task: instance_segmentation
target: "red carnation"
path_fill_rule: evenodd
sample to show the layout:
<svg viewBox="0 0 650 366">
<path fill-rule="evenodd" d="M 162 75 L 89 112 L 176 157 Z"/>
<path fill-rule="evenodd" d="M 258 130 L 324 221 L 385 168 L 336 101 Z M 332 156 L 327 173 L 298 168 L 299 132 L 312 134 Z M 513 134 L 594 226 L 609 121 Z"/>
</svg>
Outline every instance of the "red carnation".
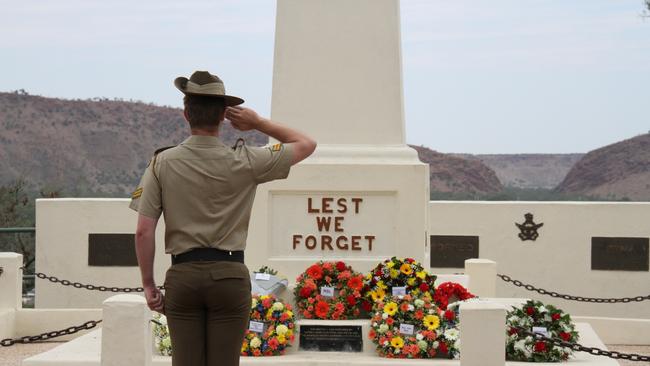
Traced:
<svg viewBox="0 0 650 366">
<path fill-rule="evenodd" d="M 328 314 L 329 310 L 329 305 L 327 302 L 323 301 L 319 301 L 316 305 L 315 313 L 317 317 L 322 318 L 326 318 Z"/>
<path fill-rule="evenodd" d="M 446 318 L 449 322 L 450 321 L 454 320 L 455 316 L 455 313 L 453 311 L 449 310 L 446 310 L 444 314 L 445 320 Z"/>
<path fill-rule="evenodd" d="M 546 345 L 545 343 L 541 341 L 537 341 L 535 344 L 534 348 L 535 352 L 542 352 L 546 351 Z"/>
<path fill-rule="evenodd" d="M 308 287 L 302 287 L 300 291 L 300 296 L 303 298 L 308 298 L 311 294 L 313 290 L 314 289 L 312 289 Z"/>
<path fill-rule="evenodd" d="M 361 290 L 362 286 L 363 288 L 363 283 L 361 277 L 357 276 L 358 277 L 352 277 L 348 282 L 348 287 L 354 290 Z"/>
<path fill-rule="evenodd" d="M 559 336 L 565 341 L 569 341 L 571 338 L 571 334 L 566 332 L 560 332 Z"/>
<path fill-rule="evenodd" d="M 316 280 L 322 279 L 323 275 L 323 270 L 320 265 L 316 264 L 314 264 L 307 269 L 307 272 L 308 276 Z"/>
<path fill-rule="evenodd" d="M 362 303 L 362 307 L 364 311 L 369 312 L 372 310 L 372 304 L 368 301 L 363 301 Z"/>
<path fill-rule="evenodd" d="M 526 309 L 526 313 L 530 316 L 534 315 L 535 311 L 536 310 L 532 307 L 527 307 Z"/>
<path fill-rule="evenodd" d="M 518 330 L 516 328 L 510 327 L 509 331 L 509 335 L 511 335 L 518 334 Z"/>
<path fill-rule="evenodd" d="M 339 271 L 344 271 L 346 268 L 346 266 L 344 262 L 340 261 L 336 263 L 336 269 Z"/>
<path fill-rule="evenodd" d="M 446 343 L 444 342 L 440 342 L 438 348 L 441 353 L 447 354 L 448 352 L 448 348 Z"/>
<path fill-rule="evenodd" d="M 562 316 L 558 313 L 554 313 L 553 315 L 552 313 L 552 317 L 551 315 L 553 321 L 556 321 L 560 319 L 561 317 Z"/>
<path fill-rule="evenodd" d="M 356 304 L 356 298 L 352 295 L 348 295 L 346 299 L 349 306 L 355 306 Z"/>
<path fill-rule="evenodd" d="M 429 290 L 429 285 L 426 283 L 421 283 L 419 287 L 419 289 L 423 292 L 425 292 Z"/>
</svg>

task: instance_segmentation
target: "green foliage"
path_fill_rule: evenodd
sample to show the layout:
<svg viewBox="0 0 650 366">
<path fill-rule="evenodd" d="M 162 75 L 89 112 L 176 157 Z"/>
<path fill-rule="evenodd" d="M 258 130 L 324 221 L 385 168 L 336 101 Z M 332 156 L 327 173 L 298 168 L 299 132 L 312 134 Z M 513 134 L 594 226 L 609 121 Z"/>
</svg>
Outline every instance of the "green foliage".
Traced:
<svg viewBox="0 0 650 366">
<path fill-rule="evenodd" d="M 264 273 L 272 275 L 277 275 L 278 273 L 278 271 L 267 266 L 263 266 L 258 270 L 254 272 L 259 273 Z"/>
</svg>

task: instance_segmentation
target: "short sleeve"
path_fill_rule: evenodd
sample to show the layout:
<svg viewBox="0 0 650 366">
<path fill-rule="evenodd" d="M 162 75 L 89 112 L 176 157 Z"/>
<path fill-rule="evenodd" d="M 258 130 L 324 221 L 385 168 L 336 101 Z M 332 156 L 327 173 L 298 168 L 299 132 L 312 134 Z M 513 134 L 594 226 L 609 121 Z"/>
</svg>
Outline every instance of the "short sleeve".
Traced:
<svg viewBox="0 0 650 366">
<path fill-rule="evenodd" d="M 136 190 L 132 193 L 131 198 L 130 208 L 145 216 L 153 218 L 159 218 L 162 212 L 162 200 L 161 187 L 158 178 L 153 174 L 154 164 L 150 163 L 147 167 Z"/>
<path fill-rule="evenodd" d="M 248 153 L 248 157 L 253 171 L 254 178 L 256 183 L 262 183 L 278 179 L 283 179 L 288 176 L 293 160 L 293 156 L 292 145 L 288 144 L 274 144 L 274 145 L 263 147 L 245 147 Z"/>
</svg>

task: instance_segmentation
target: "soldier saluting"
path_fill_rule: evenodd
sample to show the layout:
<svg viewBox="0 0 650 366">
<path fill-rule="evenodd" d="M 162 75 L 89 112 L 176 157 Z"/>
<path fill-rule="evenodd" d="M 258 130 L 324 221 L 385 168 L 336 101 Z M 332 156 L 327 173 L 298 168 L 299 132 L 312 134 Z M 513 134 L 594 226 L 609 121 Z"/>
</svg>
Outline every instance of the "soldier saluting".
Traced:
<svg viewBox="0 0 650 366">
<path fill-rule="evenodd" d="M 244 263 L 244 252 L 251 209 L 257 185 L 271 180 L 287 178 L 291 166 L 312 154 L 317 144 L 313 139 L 297 131 L 261 117 L 251 109 L 238 107 L 244 99 L 226 94 L 223 81 L 206 71 L 196 71 L 189 78 L 179 77 L 173 83 L 184 95 L 184 114 L 192 134 L 178 146 L 159 150 L 146 168 L 140 184 L 133 193 L 130 207 L 139 213 L 136 234 L 136 251 L 146 299 L 150 309 L 166 314 L 172 342 L 172 366 L 238 365 L 241 346 L 248 323 L 251 301 L 249 272 Z M 257 130 L 281 142 L 267 147 L 250 147 L 239 143 L 234 147 L 227 146 L 219 139 L 219 125 L 227 118 L 235 129 L 242 130 Z M 161 213 L 165 218 L 165 253 L 171 254 L 172 264 L 166 272 L 164 284 L 165 296 L 156 287 L 153 274 L 156 226 Z"/>
</svg>

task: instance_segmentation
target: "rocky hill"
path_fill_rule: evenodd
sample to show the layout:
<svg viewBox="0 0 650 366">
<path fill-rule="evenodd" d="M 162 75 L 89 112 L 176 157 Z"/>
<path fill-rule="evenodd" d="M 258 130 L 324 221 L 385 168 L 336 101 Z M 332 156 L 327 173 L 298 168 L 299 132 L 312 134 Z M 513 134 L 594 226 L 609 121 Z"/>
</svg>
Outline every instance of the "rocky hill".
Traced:
<svg viewBox="0 0 650 366">
<path fill-rule="evenodd" d="M 154 151 L 160 147 L 178 144 L 186 137 L 189 131 L 180 109 L 156 106 L 150 104 L 102 99 L 88 100 L 66 100 L 28 95 L 22 92 L 0 93 L 0 151 L 0 185 L 24 176 L 33 190 L 59 190 L 65 196 L 124 196 L 133 190 Z M 268 140 L 260 133 L 243 133 L 225 125 L 220 133 L 226 143 L 233 144 L 240 135 L 250 144 L 263 146 Z"/>
<path fill-rule="evenodd" d="M 505 186 L 526 189 L 534 189 L 538 188 L 547 189 L 554 189 L 566 176 L 569 171 L 584 154 L 481 154 L 477 155 L 459 154 L 458 156 L 468 159 L 475 159 L 480 161 L 486 165 L 494 171 L 499 179 Z"/>
<path fill-rule="evenodd" d="M 576 163 L 556 190 L 562 193 L 575 193 L 610 199 L 650 200 L 650 134 L 644 134 L 591 151 Z"/>
<path fill-rule="evenodd" d="M 456 192 L 480 194 L 501 192 L 503 187 L 495 172 L 480 161 L 463 158 L 437 152 L 425 147 L 424 146 L 410 146 L 417 150 L 420 160 L 430 165 L 430 179 L 431 191 L 444 192 Z"/>
</svg>

